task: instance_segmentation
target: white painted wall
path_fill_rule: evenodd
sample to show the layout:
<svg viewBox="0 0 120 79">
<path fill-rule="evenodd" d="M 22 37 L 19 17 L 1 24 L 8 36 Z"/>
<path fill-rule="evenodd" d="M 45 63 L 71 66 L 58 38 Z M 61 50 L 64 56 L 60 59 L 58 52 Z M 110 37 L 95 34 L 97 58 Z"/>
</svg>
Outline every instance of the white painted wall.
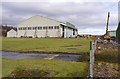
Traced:
<svg viewBox="0 0 120 79">
<path fill-rule="evenodd" d="M 16 37 L 17 36 L 17 32 L 15 30 L 11 29 L 11 30 L 7 32 L 7 37 Z"/>
<path fill-rule="evenodd" d="M 66 37 L 73 37 L 73 29 L 65 28 L 67 29 L 66 33 L 67 33 Z"/>
<path fill-rule="evenodd" d="M 65 31 L 64 29 L 65 33 L 64 37 L 67 38 L 72 37 L 76 37 L 78 34 L 77 30 L 76 32 L 75 30 L 75 35 L 73 35 L 73 29 L 72 29 L 65 27 Z M 62 31 L 63 33 L 62 28 L 63 27 L 60 28 L 61 32 L 60 33 L 62 37 Z"/>
<path fill-rule="evenodd" d="M 18 28 L 18 33 L 17 37 L 25 36 L 30 37 L 35 37 L 35 33 L 37 36 L 37 37 L 61 37 L 60 34 L 61 30 L 60 32 L 60 29 L 56 29 L 52 28 L 54 29 L 44 29 L 30 30 L 26 29 L 28 30 L 19 30 Z M 43 25 L 42 29 L 44 27 Z M 36 30 L 36 34 L 35 32 Z M 47 26 L 46 25 L 46 27 L 47 27 Z M 49 26 L 48 25 L 48 27 L 49 27 Z M 46 36 L 46 35 L 47 35 L 48 36 Z"/>
</svg>

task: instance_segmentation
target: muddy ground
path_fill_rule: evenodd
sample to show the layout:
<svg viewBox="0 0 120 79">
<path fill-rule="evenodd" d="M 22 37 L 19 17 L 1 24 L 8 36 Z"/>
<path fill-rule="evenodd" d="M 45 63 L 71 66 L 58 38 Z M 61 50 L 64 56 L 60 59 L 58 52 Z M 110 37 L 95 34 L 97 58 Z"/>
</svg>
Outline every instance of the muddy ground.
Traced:
<svg viewBox="0 0 120 79">
<path fill-rule="evenodd" d="M 115 77 L 118 77 L 119 72 L 118 61 L 118 47 L 112 44 L 108 43 L 109 44 L 105 43 L 97 43 L 97 49 L 95 53 L 95 57 L 94 72 L 94 77 L 113 77 L 111 78 Z"/>
</svg>

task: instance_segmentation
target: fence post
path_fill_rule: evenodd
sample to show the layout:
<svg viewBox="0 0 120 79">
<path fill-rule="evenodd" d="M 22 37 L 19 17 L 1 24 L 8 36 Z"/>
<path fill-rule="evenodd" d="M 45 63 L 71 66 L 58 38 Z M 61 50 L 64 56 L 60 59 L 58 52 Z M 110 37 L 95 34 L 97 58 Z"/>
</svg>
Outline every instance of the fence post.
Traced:
<svg viewBox="0 0 120 79">
<path fill-rule="evenodd" d="M 93 72 L 94 60 L 94 55 L 96 48 L 96 42 L 94 41 L 95 42 L 90 41 L 90 61 L 89 65 L 90 63 L 89 69 L 90 73 L 89 74 L 90 78 L 93 78 Z"/>
</svg>

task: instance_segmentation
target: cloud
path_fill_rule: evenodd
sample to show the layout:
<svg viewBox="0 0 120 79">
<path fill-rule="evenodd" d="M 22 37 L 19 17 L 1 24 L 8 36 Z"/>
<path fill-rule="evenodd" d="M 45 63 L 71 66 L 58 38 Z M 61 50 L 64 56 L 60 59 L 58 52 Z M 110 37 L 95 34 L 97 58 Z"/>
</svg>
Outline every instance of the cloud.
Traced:
<svg viewBox="0 0 120 79">
<path fill-rule="evenodd" d="M 118 7 L 116 2 L 76 2 L 72 1 L 68 2 L 50 2 L 49 0 L 45 2 L 3 2 L 2 5 L 2 20 L 3 24 L 8 24 L 15 25 L 15 26 L 22 21 L 29 18 L 30 17 L 35 15 L 39 15 L 44 16 L 55 19 L 60 21 L 65 22 L 67 21 L 72 23 L 79 29 L 79 33 L 88 33 L 88 32 L 92 34 L 102 34 L 103 32 L 104 31 L 99 31 L 100 29 L 105 30 L 107 16 L 107 12 L 109 11 L 111 12 L 110 21 L 110 28 L 112 28 L 111 30 L 115 29 L 117 25 L 117 16 L 118 18 L 117 9 Z M 92 31 L 95 30 L 95 32 Z M 98 30 L 99 32 L 99 33 L 97 32 Z M 88 30 L 89 29 L 91 30 Z"/>
<path fill-rule="evenodd" d="M 56 2 L 118 2 L 120 0 L 0 0 L 3 2 L 53 2 L 51 3 Z"/>
</svg>

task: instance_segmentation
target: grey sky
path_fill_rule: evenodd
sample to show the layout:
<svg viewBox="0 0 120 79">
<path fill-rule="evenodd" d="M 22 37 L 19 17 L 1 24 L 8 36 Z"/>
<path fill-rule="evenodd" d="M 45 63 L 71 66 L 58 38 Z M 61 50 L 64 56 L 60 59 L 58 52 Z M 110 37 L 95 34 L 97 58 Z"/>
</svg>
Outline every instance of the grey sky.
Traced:
<svg viewBox="0 0 120 79">
<path fill-rule="evenodd" d="M 84 34 L 82 33 L 89 34 L 103 34 L 105 33 L 105 29 L 107 16 L 107 12 L 110 11 L 110 19 L 109 30 L 116 30 L 118 21 L 118 2 L 75 2 L 71 1 L 63 2 L 51 2 L 47 1 L 45 2 L 2 2 L 2 23 L 5 24 L 13 25 L 17 26 L 17 24 L 26 19 L 30 18 L 31 16 L 38 15 L 44 16 L 58 20 L 64 22 L 68 21 L 75 25 L 78 29 L 79 30 L 79 34 Z"/>
</svg>

